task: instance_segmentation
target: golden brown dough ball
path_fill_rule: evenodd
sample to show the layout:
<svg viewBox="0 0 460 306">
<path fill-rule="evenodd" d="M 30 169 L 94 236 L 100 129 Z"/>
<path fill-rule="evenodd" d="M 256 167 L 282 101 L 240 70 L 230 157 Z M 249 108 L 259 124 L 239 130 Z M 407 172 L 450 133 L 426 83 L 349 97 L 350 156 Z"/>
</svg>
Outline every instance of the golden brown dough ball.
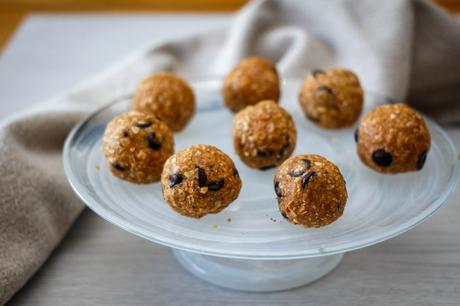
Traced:
<svg viewBox="0 0 460 306">
<path fill-rule="evenodd" d="M 274 179 L 274 187 L 278 202 L 281 214 L 289 221 L 295 224 L 301 224 L 306 227 L 321 227 L 330 224 L 339 218 L 343 213 L 347 200 L 348 196 L 345 182 L 341 173 L 337 166 L 323 157 L 318 155 L 298 155 L 288 159 L 279 167 Z"/>
<path fill-rule="evenodd" d="M 174 141 L 172 131 L 162 122 L 153 116 L 143 113 L 131 111 L 116 117 L 109 122 L 105 130 L 103 138 L 103 151 L 111 172 L 116 176 L 122 179 L 135 183 L 142 184 L 151 183 L 159 180 L 165 162 L 174 152 Z"/>
<path fill-rule="evenodd" d="M 174 131 L 180 131 L 186 126 L 193 116 L 195 111 L 195 98 L 193 90 L 187 82 L 178 76 L 170 73 L 161 73 L 152 75 L 141 82 L 136 89 L 133 100 L 133 110 L 144 112 L 154 115 L 158 117 L 164 122 Z"/>
<path fill-rule="evenodd" d="M 355 134 L 355 139 L 357 142 L 357 151 L 361 161 L 369 167 L 378 172 L 392 174 L 411 171 L 416 171 L 423 168 L 431 143 L 430 133 L 421 114 L 402 103 L 379 106 L 364 116 Z"/>
<path fill-rule="evenodd" d="M 224 102 L 227 107 L 234 112 L 237 112 L 249 105 L 253 105 L 263 100 L 271 100 L 278 102 L 280 95 L 280 83 L 276 67 L 266 59 L 258 57 L 251 57 L 244 60 L 228 73 L 224 80 L 223 91 Z"/>
<path fill-rule="evenodd" d="M 214 214 L 219 212 L 224 209 L 238 197 L 242 185 L 241 180 L 233 162 L 227 155 L 215 147 L 208 145 L 197 144 L 180 151 L 169 158 L 164 167 L 161 178 L 164 199 L 176 212 L 189 217 L 200 218 L 208 214 Z"/>
<path fill-rule="evenodd" d="M 295 148 L 297 134 L 295 124 L 291 116 L 288 112 L 271 100 L 265 100 L 253 106 L 249 106 L 237 113 L 233 121 L 233 143 L 236 152 L 244 163 L 252 168 L 265 169 L 277 166 L 290 156 Z"/>
<path fill-rule="evenodd" d="M 315 70 L 306 77 L 302 85 L 299 97 L 299 102 L 307 118 L 319 126 L 324 128 L 333 129 L 351 126 L 359 117 L 361 113 L 363 104 L 363 90 L 357 77 L 354 73 L 348 70 L 335 68 L 328 71 Z"/>
</svg>

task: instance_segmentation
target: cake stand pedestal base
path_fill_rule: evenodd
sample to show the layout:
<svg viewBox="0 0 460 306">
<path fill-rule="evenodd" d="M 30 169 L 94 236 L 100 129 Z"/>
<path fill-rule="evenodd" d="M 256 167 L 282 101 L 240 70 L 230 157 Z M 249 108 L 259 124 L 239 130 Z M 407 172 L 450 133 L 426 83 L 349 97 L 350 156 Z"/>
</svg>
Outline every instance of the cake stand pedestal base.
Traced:
<svg viewBox="0 0 460 306">
<path fill-rule="evenodd" d="M 320 278 L 333 270 L 340 262 L 343 257 L 343 254 L 325 256 L 301 259 L 281 260 L 255 260 L 237 259 L 218 257 L 197 254 L 179 250 L 173 250 L 175 257 L 184 268 L 192 274 L 205 281 L 215 285 L 231 289 L 244 291 L 265 292 L 285 290 L 302 286 L 312 282 Z"/>
</svg>

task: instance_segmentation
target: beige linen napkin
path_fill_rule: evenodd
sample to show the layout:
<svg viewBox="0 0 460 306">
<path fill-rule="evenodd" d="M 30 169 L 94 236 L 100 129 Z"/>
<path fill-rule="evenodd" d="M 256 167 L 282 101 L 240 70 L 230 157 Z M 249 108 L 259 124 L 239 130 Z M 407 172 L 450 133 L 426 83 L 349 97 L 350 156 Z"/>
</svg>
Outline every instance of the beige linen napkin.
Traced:
<svg viewBox="0 0 460 306">
<path fill-rule="evenodd" d="M 175 71 L 188 75 L 223 75 L 242 58 L 251 55 L 262 55 L 276 62 L 282 76 L 303 76 L 308 69 L 341 66 L 350 68 L 357 73 L 366 89 L 385 94 L 395 99 L 408 101 L 437 119 L 446 122 L 460 121 L 460 26 L 451 16 L 428 2 L 420 0 L 407 1 L 401 0 L 376 1 L 372 0 L 298 0 L 276 1 L 267 0 L 250 3 L 238 13 L 228 28 L 185 39 L 157 44 L 137 52 L 96 79 L 66 95 L 56 98 L 44 105 L 0 124 L 0 304 L 4 303 L 21 288 L 52 252 L 84 207 L 68 185 L 62 168 L 61 151 L 65 137 L 74 124 L 86 113 L 118 96 L 132 92 L 137 82 L 152 72 L 163 70 Z"/>
</svg>

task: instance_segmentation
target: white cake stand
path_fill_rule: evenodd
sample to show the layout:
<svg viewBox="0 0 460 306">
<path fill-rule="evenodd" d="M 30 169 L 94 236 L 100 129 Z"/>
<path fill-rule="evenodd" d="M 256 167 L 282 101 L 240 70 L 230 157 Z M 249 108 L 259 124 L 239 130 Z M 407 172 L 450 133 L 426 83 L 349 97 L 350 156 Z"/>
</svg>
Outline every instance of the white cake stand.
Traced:
<svg viewBox="0 0 460 306">
<path fill-rule="evenodd" d="M 439 126 L 427 119 L 432 138 L 432 146 L 424 168 L 418 172 L 396 175 L 381 175 L 365 167 L 356 156 L 352 129 L 329 131 L 319 129 L 306 120 L 297 103 L 297 97 L 300 81 L 288 80 L 283 83 L 281 105 L 293 114 L 298 130 L 298 142 L 294 154 L 307 153 L 321 154 L 338 165 L 346 179 L 349 198 L 343 216 L 331 225 L 318 229 L 308 229 L 288 223 L 279 213 L 273 186 L 274 170 L 260 171 L 247 168 L 233 152 L 231 137 L 232 114 L 223 107 L 220 95 L 220 79 L 190 79 L 197 94 L 198 112 L 186 130 L 175 135 L 176 150 L 198 143 L 215 145 L 228 154 L 235 162 L 243 182 L 243 187 L 238 199 L 219 214 L 206 216 L 198 220 L 178 215 L 164 202 L 160 184 L 135 185 L 116 178 L 107 170 L 101 147 L 101 139 L 106 124 L 113 116 L 129 109 L 131 100 L 124 98 L 114 101 L 85 119 L 72 130 L 66 142 L 63 155 L 66 174 L 71 185 L 84 202 L 101 217 L 130 232 L 151 241 L 171 247 L 179 263 L 188 271 L 203 280 L 227 288 L 250 291 L 272 291 L 289 289 L 307 284 L 325 275 L 336 267 L 346 252 L 372 245 L 401 234 L 425 220 L 444 204 L 455 188 L 459 178 L 459 167 L 456 150 L 448 137 Z M 366 94 L 367 105 L 385 102 L 385 96 Z"/>
</svg>

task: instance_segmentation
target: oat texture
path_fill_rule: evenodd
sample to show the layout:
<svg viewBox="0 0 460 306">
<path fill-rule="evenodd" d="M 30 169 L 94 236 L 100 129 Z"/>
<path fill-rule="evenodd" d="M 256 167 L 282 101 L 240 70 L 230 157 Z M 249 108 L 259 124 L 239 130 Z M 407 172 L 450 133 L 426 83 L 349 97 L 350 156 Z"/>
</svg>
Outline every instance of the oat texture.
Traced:
<svg viewBox="0 0 460 306">
<path fill-rule="evenodd" d="M 340 171 L 337 166 L 323 157 L 318 155 L 297 155 L 286 160 L 279 168 L 274 179 L 274 188 L 278 201 L 280 212 L 286 219 L 295 224 L 300 224 L 306 227 L 321 227 L 330 224 L 339 218 L 343 213 L 346 203 L 348 197 L 345 182 Z"/>
<path fill-rule="evenodd" d="M 319 126 L 324 128 L 333 129 L 351 126 L 359 117 L 361 113 L 363 104 L 363 90 L 357 77 L 354 73 L 348 70 L 335 68 L 328 71 L 314 70 L 307 75 L 302 85 L 299 97 L 299 102 L 307 118 Z"/>
<path fill-rule="evenodd" d="M 242 184 L 241 180 L 233 162 L 227 155 L 215 147 L 209 145 L 197 144 L 180 151 L 169 158 L 165 164 L 161 177 L 164 198 L 169 205 L 177 212 L 185 216 L 199 218 L 211 213 L 217 213 L 224 209 L 238 197 Z"/>
<path fill-rule="evenodd" d="M 431 143 L 430 133 L 421 114 L 402 103 L 379 106 L 364 116 L 356 132 L 357 150 L 359 156 L 363 163 L 378 172 L 392 174 L 411 171 L 416 171 L 423 168 Z"/>
<path fill-rule="evenodd" d="M 159 180 L 164 163 L 174 152 L 174 143 L 173 134 L 166 124 L 153 116 L 142 112 L 131 111 L 116 117 L 109 122 L 106 128 L 103 138 L 103 151 L 109 167 L 113 174 L 122 179 L 135 183 L 142 184 L 151 183 Z"/>
<path fill-rule="evenodd" d="M 195 97 L 192 88 L 188 85 L 186 81 L 173 74 L 167 73 L 159 73 L 151 76 L 142 81 L 138 86 L 135 92 L 133 100 L 133 109 L 139 111 L 145 112 L 156 115 L 162 120 L 174 131 L 179 131 L 183 129 L 191 119 L 195 112 Z"/>
<path fill-rule="evenodd" d="M 249 105 L 253 105 L 263 100 L 273 100 L 278 103 L 280 95 L 280 82 L 276 68 L 272 63 L 265 59 L 258 57 L 251 57 L 244 60 L 228 73 L 224 80 L 223 89 L 222 89 L 225 105 L 235 113 Z"/>
<path fill-rule="evenodd" d="M 249 106 L 237 113 L 233 121 L 233 140 L 234 148 L 242 161 L 251 168 L 265 169 L 277 166 L 290 156 L 295 148 L 297 134 L 295 124 L 291 116 L 288 112 L 271 100 L 265 100 L 253 106 Z"/>
</svg>

